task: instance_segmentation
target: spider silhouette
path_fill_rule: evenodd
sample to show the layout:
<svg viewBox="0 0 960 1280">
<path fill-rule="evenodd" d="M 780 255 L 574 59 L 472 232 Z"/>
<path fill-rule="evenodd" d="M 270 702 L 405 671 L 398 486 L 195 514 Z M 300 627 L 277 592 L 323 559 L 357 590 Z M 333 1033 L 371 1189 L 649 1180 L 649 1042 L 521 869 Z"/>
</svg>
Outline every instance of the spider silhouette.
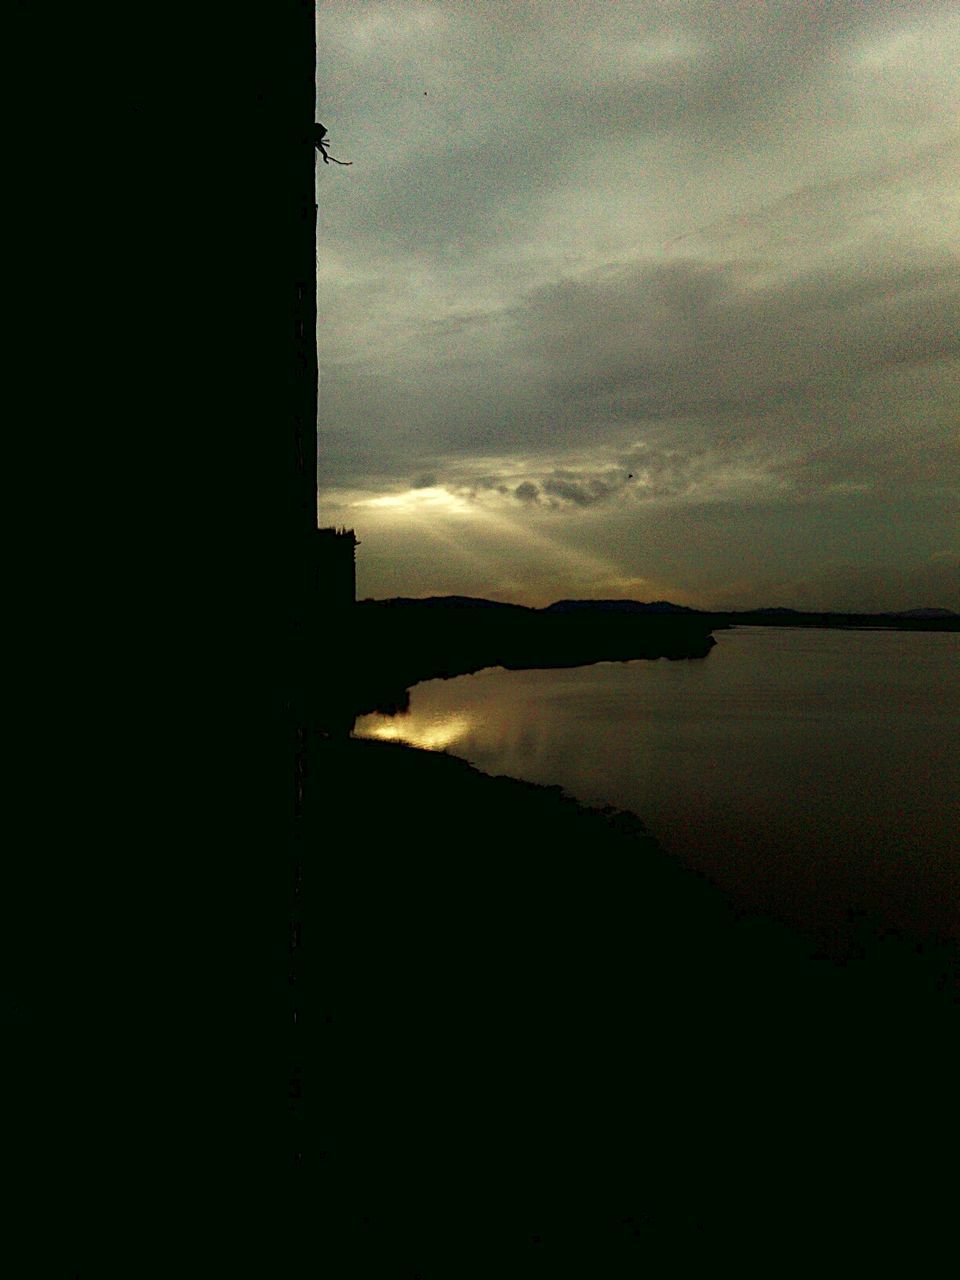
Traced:
<svg viewBox="0 0 960 1280">
<path fill-rule="evenodd" d="M 338 159 L 329 154 L 326 148 L 329 145 L 327 141 L 328 130 L 321 123 L 315 123 L 315 148 L 320 151 L 325 164 L 332 161 L 336 164 L 346 166 L 354 162 L 345 162 Z"/>
</svg>

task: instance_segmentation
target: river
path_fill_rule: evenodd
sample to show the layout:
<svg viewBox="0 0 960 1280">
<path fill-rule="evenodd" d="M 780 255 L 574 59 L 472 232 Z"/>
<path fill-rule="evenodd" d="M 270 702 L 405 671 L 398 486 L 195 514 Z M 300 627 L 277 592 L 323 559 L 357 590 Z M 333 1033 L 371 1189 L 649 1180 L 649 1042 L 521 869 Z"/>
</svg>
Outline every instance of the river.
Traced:
<svg viewBox="0 0 960 1280">
<path fill-rule="evenodd" d="M 960 686 L 960 637 L 954 633 L 739 627 L 716 633 L 717 645 L 704 660 L 603 663 L 571 669 L 508 671 L 498 668 L 414 687 L 408 714 L 359 718 L 354 733 L 450 751 L 485 771 L 560 786 L 582 802 L 619 806 L 637 813 L 663 846 L 688 866 L 708 876 L 749 910 L 761 910 L 837 941 L 865 917 L 912 935 L 960 940 Z"/>
</svg>

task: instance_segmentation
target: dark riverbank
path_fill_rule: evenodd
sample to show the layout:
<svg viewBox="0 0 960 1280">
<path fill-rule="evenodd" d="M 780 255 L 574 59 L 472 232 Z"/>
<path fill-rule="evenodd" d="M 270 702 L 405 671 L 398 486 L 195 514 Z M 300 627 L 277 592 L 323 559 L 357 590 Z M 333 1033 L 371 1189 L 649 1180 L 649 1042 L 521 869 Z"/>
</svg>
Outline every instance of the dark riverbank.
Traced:
<svg viewBox="0 0 960 1280">
<path fill-rule="evenodd" d="M 409 688 L 424 680 L 459 676 L 497 665 L 510 669 L 579 666 L 597 662 L 642 659 L 688 660 L 706 657 L 716 642 L 712 634 L 715 625 L 706 619 L 681 616 L 632 617 L 598 612 L 570 615 L 457 597 L 428 600 L 364 601 L 334 620 L 332 635 L 318 625 L 315 649 L 321 659 L 317 667 L 314 723 L 332 732 L 349 732 L 356 716 L 378 710 L 389 712 L 407 706 Z"/>
<path fill-rule="evenodd" d="M 712 632 L 738 625 L 838 629 L 892 629 L 918 631 L 956 631 L 960 626 L 960 616 L 934 610 L 902 614 L 815 613 L 784 609 L 731 612 L 705 612 L 664 602 L 646 604 L 630 601 L 561 601 L 543 610 L 465 597 L 365 600 L 346 610 L 314 619 L 311 650 L 319 655 L 311 721 L 331 733 L 349 733 L 357 715 L 405 708 L 410 687 L 425 680 L 470 674 L 493 665 L 511 669 L 580 666 L 605 661 L 702 659 L 716 643 Z"/>
<path fill-rule="evenodd" d="M 669 1242 L 679 1258 L 699 1239 L 727 1232 L 753 1243 L 802 1230 L 807 1240 L 836 1230 L 850 1240 L 894 1220 L 932 1231 L 948 1214 L 947 1189 L 918 1166 L 934 1129 L 948 1120 L 955 1058 L 955 1006 L 938 964 L 889 943 L 842 967 L 814 957 L 802 938 L 763 919 L 742 917 L 706 882 L 677 868 L 631 815 L 584 809 L 555 790 L 482 775 L 454 757 L 382 743 L 317 738 L 308 755 L 322 809 L 313 815 L 327 855 L 309 874 L 312 900 L 323 902 L 322 954 L 314 953 L 316 987 L 328 996 L 321 1069 L 332 1104 L 321 1127 L 334 1198 L 360 1275 L 388 1260 L 397 1275 L 474 1274 L 464 1261 L 491 1257 L 506 1273 L 555 1272 L 570 1261 L 628 1267 L 646 1241 Z"/>
</svg>

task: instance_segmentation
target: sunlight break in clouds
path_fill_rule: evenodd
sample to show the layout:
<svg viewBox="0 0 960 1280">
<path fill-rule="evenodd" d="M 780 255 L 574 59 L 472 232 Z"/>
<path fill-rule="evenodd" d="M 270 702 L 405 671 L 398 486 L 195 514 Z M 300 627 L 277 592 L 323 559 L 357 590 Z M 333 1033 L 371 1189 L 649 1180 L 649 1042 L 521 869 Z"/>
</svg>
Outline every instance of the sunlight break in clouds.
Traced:
<svg viewBox="0 0 960 1280">
<path fill-rule="evenodd" d="M 447 516 L 471 514 L 471 506 L 462 499 L 450 493 L 445 488 L 432 486 L 423 488 L 411 489 L 405 493 L 381 496 L 358 501 L 353 504 L 357 508 L 369 508 L 396 513 L 402 515 L 411 514 L 429 516 L 440 514 Z"/>
</svg>

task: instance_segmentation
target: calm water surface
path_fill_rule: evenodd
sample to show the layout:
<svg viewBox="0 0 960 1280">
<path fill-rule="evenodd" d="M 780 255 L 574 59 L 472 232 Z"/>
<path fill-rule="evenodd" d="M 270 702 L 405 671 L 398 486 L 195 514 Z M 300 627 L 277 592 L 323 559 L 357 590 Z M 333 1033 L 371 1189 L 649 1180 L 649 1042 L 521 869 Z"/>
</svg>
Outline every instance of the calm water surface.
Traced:
<svg viewBox="0 0 960 1280">
<path fill-rule="evenodd" d="M 716 633 L 717 645 L 704 661 L 606 663 L 572 669 L 509 672 L 499 668 L 460 678 L 427 682 L 412 689 L 410 713 L 393 717 L 374 715 L 358 719 L 355 733 L 451 751 L 490 773 L 561 786 L 580 800 L 616 805 L 637 812 L 666 848 L 734 893 L 741 901 L 821 931 L 842 928 L 851 911 L 866 910 L 897 927 L 960 938 L 960 732 L 959 638 L 956 634 L 745 627 Z"/>
</svg>

